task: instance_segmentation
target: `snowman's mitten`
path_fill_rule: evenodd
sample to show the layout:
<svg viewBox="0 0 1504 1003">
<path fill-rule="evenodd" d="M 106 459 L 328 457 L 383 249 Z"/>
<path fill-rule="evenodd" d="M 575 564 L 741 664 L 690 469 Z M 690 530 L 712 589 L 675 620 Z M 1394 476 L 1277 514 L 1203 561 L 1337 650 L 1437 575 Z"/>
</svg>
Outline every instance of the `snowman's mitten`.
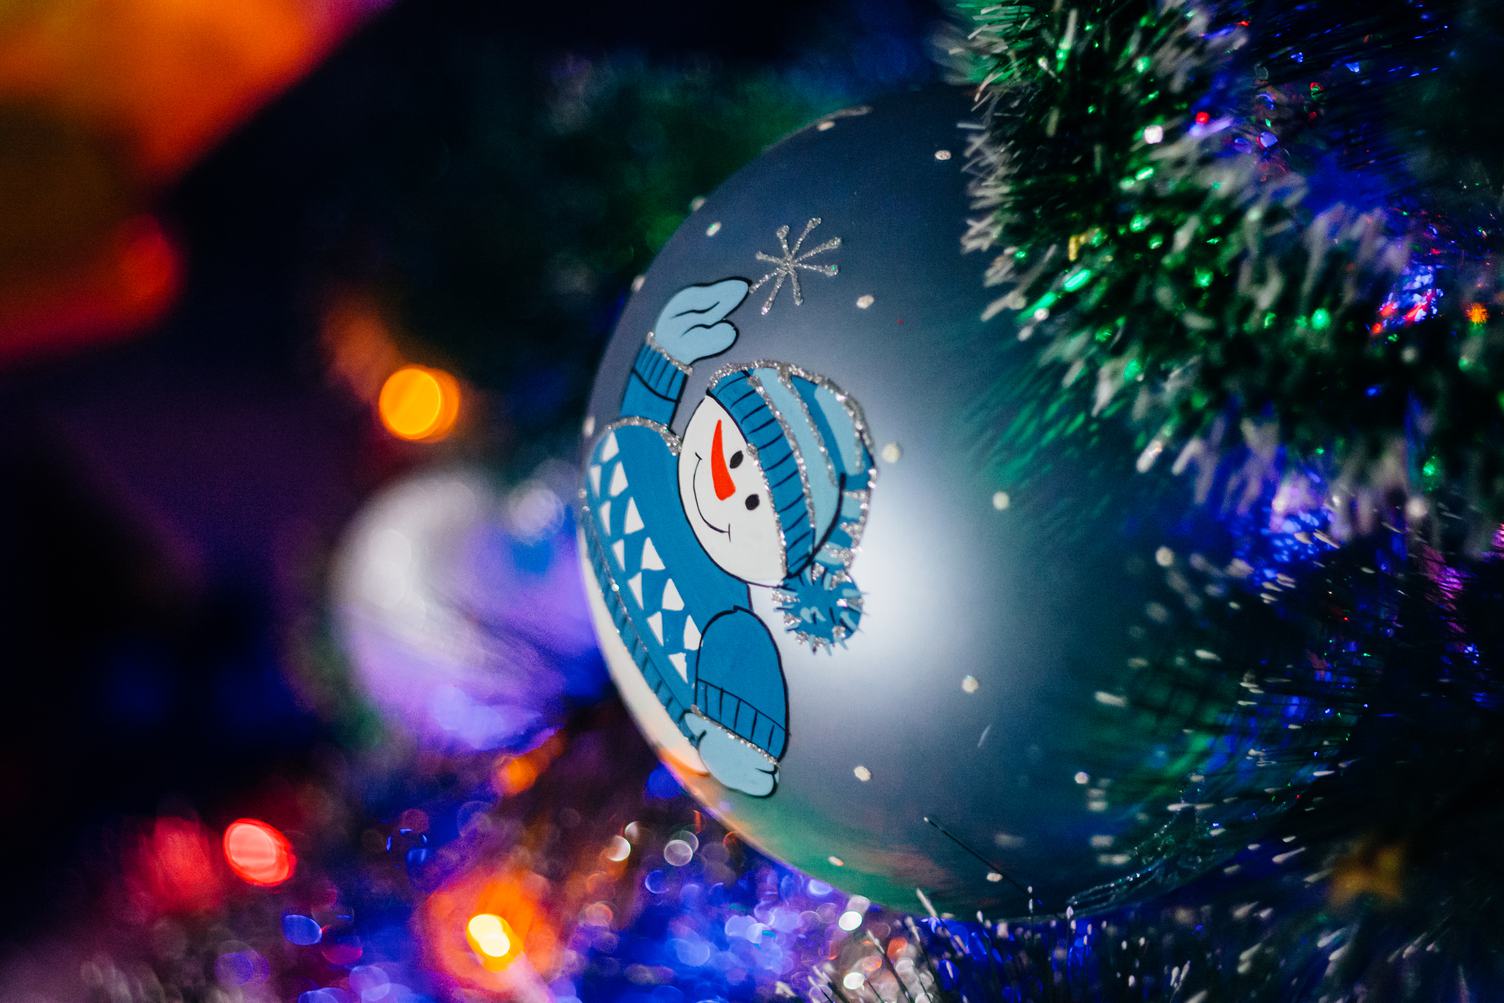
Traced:
<svg viewBox="0 0 1504 1003">
<path fill-rule="evenodd" d="M 768 755 L 726 729 L 693 712 L 685 715 L 684 723 L 696 743 L 702 760 L 712 776 L 724 786 L 755 797 L 762 797 L 771 794 L 777 783 L 778 766 Z"/>
<path fill-rule="evenodd" d="M 674 294 L 662 311 L 652 332 L 652 338 L 657 347 L 675 361 L 685 366 L 726 351 L 736 340 L 738 331 L 726 318 L 746 297 L 749 287 L 746 281 L 737 277 L 705 285 L 689 286 Z"/>
</svg>

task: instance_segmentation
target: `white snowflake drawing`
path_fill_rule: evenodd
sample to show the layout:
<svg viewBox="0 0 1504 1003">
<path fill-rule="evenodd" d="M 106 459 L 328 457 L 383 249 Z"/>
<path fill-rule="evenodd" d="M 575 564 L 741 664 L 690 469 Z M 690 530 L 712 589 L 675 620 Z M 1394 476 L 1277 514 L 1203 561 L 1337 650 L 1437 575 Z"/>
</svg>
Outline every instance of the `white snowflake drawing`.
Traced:
<svg viewBox="0 0 1504 1003">
<path fill-rule="evenodd" d="M 751 286 L 749 292 L 755 291 L 772 280 L 772 288 L 760 312 L 765 316 L 772 307 L 786 280 L 791 284 L 795 306 L 803 305 L 803 297 L 798 272 L 802 270 L 829 276 L 838 275 L 839 267 L 836 263 L 812 264 L 809 259 L 840 247 L 841 239 L 836 237 L 807 250 L 802 250 L 804 242 L 822 221 L 818 216 L 808 220 L 799 236 L 791 247 L 788 242 L 789 228 L 786 224 L 775 231 L 781 248 L 781 257 L 758 251 L 755 258 L 774 267 Z"/>
</svg>

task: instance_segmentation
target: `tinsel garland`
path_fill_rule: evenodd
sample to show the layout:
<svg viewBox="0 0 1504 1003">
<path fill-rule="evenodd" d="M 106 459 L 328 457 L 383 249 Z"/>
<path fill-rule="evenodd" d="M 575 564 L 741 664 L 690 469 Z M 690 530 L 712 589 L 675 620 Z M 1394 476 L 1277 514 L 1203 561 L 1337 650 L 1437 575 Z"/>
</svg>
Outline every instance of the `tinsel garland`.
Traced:
<svg viewBox="0 0 1504 1003">
<path fill-rule="evenodd" d="M 1347 624 L 1339 597 L 1370 574 L 1394 584 L 1339 648 L 1373 670 L 1341 770 L 1295 797 L 1288 814 L 1224 868 L 1129 909 L 1012 928 L 932 920 L 927 940 L 942 998 L 1100 999 L 1476 998 L 1504 987 L 1497 951 L 1501 871 L 1489 834 L 1498 831 L 1500 639 L 1496 612 L 1504 595 L 1499 529 L 1504 507 L 1504 297 L 1498 222 L 1504 171 L 1499 131 L 1479 105 L 1494 94 L 1503 11 L 1481 2 L 1180 3 L 1134 2 L 971 4 L 970 65 L 985 121 L 969 152 L 976 209 L 967 245 L 993 257 L 988 279 L 1002 290 L 990 312 L 1012 314 L 1020 337 L 1039 347 L 1039 379 L 1063 382 L 1052 427 L 1036 430 L 1054 448 L 1092 430 L 1086 410 L 1134 429 L 1140 469 L 1171 463 L 1203 498 L 1245 509 L 1254 498 L 1323 500 L 1326 534 L 1348 540 L 1324 585 L 1293 603 Z M 1387 568 L 1365 557 L 1350 539 L 1378 527 L 1402 528 Z M 1011 427 L 991 437 L 1015 454 L 1022 448 Z"/>
<path fill-rule="evenodd" d="M 1015 314 L 1020 338 L 1044 341 L 1040 356 L 1068 383 L 1091 380 L 1094 411 L 1123 414 L 1139 434 L 1141 468 L 1161 460 L 1209 466 L 1250 449 L 1265 462 L 1259 476 L 1298 480 L 1328 495 L 1339 533 L 1400 515 L 1436 541 L 1479 546 L 1504 514 L 1504 290 L 1495 257 L 1498 187 L 1487 149 L 1472 157 L 1452 134 L 1430 155 L 1423 109 L 1448 97 L 1448 79 L 1478 79 L 1478 61 L 1456 57 L 1461 26 L 1498 17 L 1457 3 L 1331 3 L 1291 8 L 1128 0 L 1070 3 L 1043 0 L 970 6 L 975 23 L 969 49 L 986 125 L 971 148 L 975 206 L 984 212 L 968 233 L 968 247 L 994 254 L 988 281 L 1007 289 L 990 310 Z"/>
</svg>

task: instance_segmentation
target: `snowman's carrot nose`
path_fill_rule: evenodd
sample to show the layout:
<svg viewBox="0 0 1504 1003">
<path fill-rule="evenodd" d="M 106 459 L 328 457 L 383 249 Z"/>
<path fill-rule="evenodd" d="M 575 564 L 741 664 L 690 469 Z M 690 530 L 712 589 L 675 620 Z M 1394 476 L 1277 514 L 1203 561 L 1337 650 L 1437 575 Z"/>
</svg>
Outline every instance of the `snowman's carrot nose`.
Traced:
<svg viewBox="0 0 1504 1003">
<path fill-rule="evenodd" d="M 711 453 L 711 469 L 714 492 L 719 500 L 725 500 L 733 495 L 736 489 L 724 456 L 722 432 L 722 423 L 717 421 L 713 434 Z"/>
</svg>

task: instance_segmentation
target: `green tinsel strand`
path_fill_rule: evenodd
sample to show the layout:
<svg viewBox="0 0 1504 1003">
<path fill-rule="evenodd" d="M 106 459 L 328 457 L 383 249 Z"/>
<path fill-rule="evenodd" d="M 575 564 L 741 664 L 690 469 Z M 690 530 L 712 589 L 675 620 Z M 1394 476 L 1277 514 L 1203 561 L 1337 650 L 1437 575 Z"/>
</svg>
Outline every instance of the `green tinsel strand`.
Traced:
<svg viewBox="0 0 1504 1003">
<path fill-rule="evenodd" d="M 1270 144 L 1277 121 L 1300 122 L 1307 149 L 1334 150 L 1354 163 L 1371 156 L 1372 132 L 1356 127 L 1365 91 L 1337 80 L 1344 113 L 1323 133 L 1326 93 L 1315 65 L 1308 94 L 1270 86 L 1247 26 L 1218 27 L 1201 9 L 1150 0 L 1104 0 L 1095 3 L 1017 2 L 972 7 L 974 71 L 989 127 L 972 151 L 975 204 L 989 215 L 970 232 L 967 246 L 995 254 L 987 280 L 1008 290 L 989 310 L 1014 314 L 1021 338 L 1045 338 L 1043 353 L 1093 413 L 1124 412 L 1138 430 L 1142 469 L 1168 453 L 1179 468 L 1195 467 L 1201 492 L 1209 491 L 1227 457 L 1244 457 L 1230 491 L 1313 473 L 1329 490 L 1339 530 L 1363 529 L 1400 504 L 1411 520 L 1447 530 L 1465 529 L 1474 546 L 1504 512 L 1504 347 L 1499 277 L 1471 234 L 1467 254 L 1425 258 L 1458 247 L 1430 216 L 1414 211 L 1405 230 L 1389 215 L 1337 203 L 1317 213 L 1293 157 L 1229 155 L 1233 142 L 1250 149 Z M 1450 39 L 1433 13 L 1422 36 L 1393 11 L 1378 10 L 1357 35 L 1322 33 L 1323 55 L 1334 62 L 1408 43 L 1428 56 Z M 1406 268 L 1431 259 L 1442 263 L 1433 315 L 1404 325 L 1383 323 L 1382 309 Z M 1385 79 L 1382 106 L 1410 92 Z"/>
</svg>

